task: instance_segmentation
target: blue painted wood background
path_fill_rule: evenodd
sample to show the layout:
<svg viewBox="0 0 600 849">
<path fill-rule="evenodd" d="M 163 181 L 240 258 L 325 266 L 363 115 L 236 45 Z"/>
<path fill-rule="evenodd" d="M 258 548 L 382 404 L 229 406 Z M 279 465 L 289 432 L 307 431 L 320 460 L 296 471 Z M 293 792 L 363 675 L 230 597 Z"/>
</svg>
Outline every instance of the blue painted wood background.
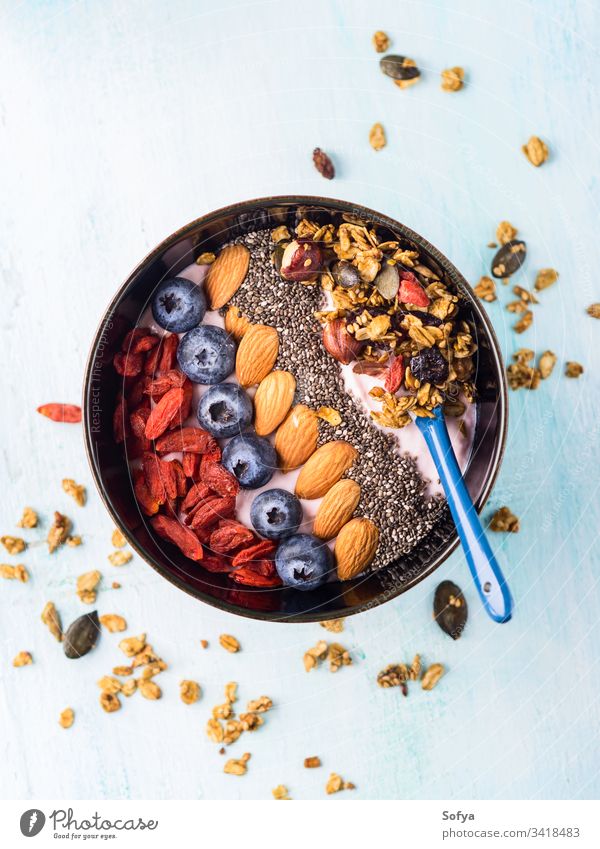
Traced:
<svg viewBox="0 0 600 849">
<path fill-rule="evenodd" d="M 600 328 L 583 310 L 599 299 L 598 6 L 573 0 L 430 0 L 314 0 L 275 2 L 4 0 L 0 5 L 0 270 L 2 278 L 1 533 L 11 533 L 25 503 L 39 510 L 47 526 L 25 534 L 32 540 L 44 537 L 53 508 L 73 514 L 85 546 L 50 557 L 40 542 L 20 557 L 33 574 L 30 583 L 1 582 L 0 790 L 5 797 L 269 798 L 271 788 L 283 781 L 294 798 L 321 798 L 331 769 L 357 784 L 355 798 L 594 798 L 600 790 L 598 568 L 598 352 Z M 191 600 L 163 581 L 138 559 L 118 570 L 107 563 L 111 525 L 92 486 L 78 427 L 55 426 L 33 413 L 42 401 L 78 400 L 89 339 L 110 297 L 134 264 L 165 235 L 206 211 L 241 198 L 289 192 L 331 194 L 383 210 L 427 236 L 474 282 L 489 268 L 489 242 L 500 219 L 512 220 L 530 246 L 520 283 L 531 287 L 537 268 L 554 266 L 562 277 L 544 293 L 532 328 L 520 338 L 513 333 L 506 289 L 489 309 L 506 356 L 522 345 L 558 354 L 557 372 L 535 392 L 511 393 L 508 451 L 489 507 L 507 504 L 522 518 L 520 534 L 495 537 L 517 601 L 515 619 L 507 626 L 492 625 L 480 609 L 459 553 L 434 576 L 402 598 L 348 622 L 344 638 L 357 662 L 333 676 L 325 669 L 305 674 L 301 654 L 325 633 L 317 626 L 264 625 L 227 616 Z M 98 707 L 95 681 L 119 662 L 118 637 L 105 634 L 98 649 L 84 661 L 66 662 L 38 619 L 43 605 L 51 597 L 69 622 L 82 608 L 73 591 L 76 575 L 94 567 L 104 572 L 99 611 L 123 613 L 133 634 L 143 630 L 170 666 L 161 678 L 165 697 L 155 704 L 134 696 L 118 714 L 106 715 Z M 222 774 L 223 759 L 205 737 L 204 724 L 228 680 L 238 680 L 242 701 L 266 693 L 277 703 L 262 730 L 231 748 L 253 753 L 248 774 L 242 779 Z M 375 687 L 375 674 L 384 665 L 417 652 L 448 665 L 448 674 L 432 694 L 413 688 L 408 698 Z M 433 588 L 445 576 L 464 585 L 473 611 L 464 637 L 455 644 L 439 631 L 429 616 Z M 380 74 L 370 35 L 380 27 L 391 35 L 394 51 L 414 57 L 424 73 L 421 83 L 401 92 Z M 534 132 L 549 141 L 551 161 L 534 170 L 519 147 Z M 337 169 L 336 182 L 326 184 L 312 168 L 310 153 L 316 144 L 333 153 Z M 467 87 L 455 95 L 440 91 L 439 71 L 457 63 L 467 70 Z M 59 487 L 65 475 L 89 485 L 89 506 L 78 510 Z M 203 700 L 190 708 L 178 701 L 178 681 L 186 676 L 202 682 Z M 368 130 L 376 120 L 385 124 L 389 146 L 377 154 L 368 146 Z M 235 633 L 244 649 L 233 657 L 216 645 L 220 632 Z M 562 373 L 565 359 L 579 360 L 587 369 L 581 380 L 567 380 Z M 76 709 L 76 725 L 64 732 L 56 721 L 67 704 Z M 35 655 L 32 667 L 12 669 L 11 658 L 25 648 Z M 303 758 L 319 754 L 324 768 L 307 772 Z"/>
</svg>

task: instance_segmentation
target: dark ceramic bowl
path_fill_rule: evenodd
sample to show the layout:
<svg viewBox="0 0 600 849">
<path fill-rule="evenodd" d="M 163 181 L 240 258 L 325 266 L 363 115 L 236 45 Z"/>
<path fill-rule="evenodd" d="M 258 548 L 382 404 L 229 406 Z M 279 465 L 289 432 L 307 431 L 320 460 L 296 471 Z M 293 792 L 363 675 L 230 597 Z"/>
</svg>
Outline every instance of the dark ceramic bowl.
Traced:
<svg viewBox="0 0 600 849">
<path fill-rule="evenodd" d="M 93 341 L 86 369 L 83 402 L 86 447 L 94 478 L 109 512 L 140 556 L 166 579 L 195 598 L 232 613 L 270 621 L 308 622 L 350 615 L 378 605 L 405 592 L 440 566 L 459 543 L 449 511 L 416 549 L 379 572 L 353 581 L 330 583 L 310 593 L 284 589 L 256 590 L 237 587 L 226 575 L 207 573 L 200 564 L 193 564 L 173 546 L 156 537 L 137 508 L 122 446 L 114 444 L 112 429 L 112 414 L 122 379 L 113 371 L 112 360 L 126 332 L 136 324 L 154 289 L 164 277 L 174 276 L 204 251 L 217 251 L 223 243 L 248 230 L 273 227 L 283 223 L 294 226 L 298 216 L 341 222 L 341 214 L 350 214 L 376 223 L 381 237 L 400 240 L 404 246 L 418 250 L 428 263 L 462 298 L 464 315 L 478 344 L 476 379 L 478 393 L 477 414 L 473 448 L 464 479 L 478 511 L 483 507 L 495 480 L 502 458 L 506 433 L 507 402 L 505 376 L 497 341 L 487 316 L 462 275 L 435 247 L 405 226 L 374 211 L 342 201 L 313 197 L 281 196 L 248 201 L 218 210 L 190 223 L 162 242 L 134 269 L 111 302 Z"/>
</svg>

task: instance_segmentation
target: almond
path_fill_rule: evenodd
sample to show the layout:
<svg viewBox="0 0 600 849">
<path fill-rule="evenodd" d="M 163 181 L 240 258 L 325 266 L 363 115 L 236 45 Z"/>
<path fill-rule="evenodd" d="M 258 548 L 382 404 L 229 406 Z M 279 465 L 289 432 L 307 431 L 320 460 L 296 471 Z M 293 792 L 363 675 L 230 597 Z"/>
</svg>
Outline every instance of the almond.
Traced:
<svg viewBox="0 0 600 849">
<path fill-rule="evenodd" d="M 261 382 L 272 370 L 278 355 L 279 341 L 276 329 L 266 325 L 259 324 L 250 326 L 245 333 L 239 345 L 236 357 L 236 376 L 241 386 L 248 387 Z"/>
<path fill-rule="evenodd" d="M 247 273 L 249 264 L 250 254 L 249 250 L 243 245 L 232 245 L 223 249 L 215 261 L 211 265 L 205 280 L 204 288 L 211 310 L 219 309 L 229 301 L 237 291 L 242 283 Z"/>
<path fill-rule="evenodd" d="M 337 574 L 341 581 L 349 580 L 357 575 L 365 569 L 373 559 L 379 543 L 379 531 L 377 527 L 371 520 L 364 518 L 354 518 L 342 527 L 337 537 L 334 550 L 337 566 Z"/>
<path fill-rule="evenodd" d="M 225 329 L 238 343 L 251 325 L 251 324 L 248 318 L 241 313 L 237 307 L 230 305 L 225 315 L 224 322 Z"/>
<path fill-rule="evenodd" d="M 281 469 L 285 472 L 296 468 L 304 463 L 316 449 L 318 437 L 318 421 L 314 412 L 304 405 L 299 404 L 292 409 L 284 421 L 279 427 L 276 434 L 274 445 L 278 455 Z"/>
<path fill-rule="evenodd" d="M 337 482 L 324 497 L 317 511 L 314 521 L 313 534 L 318 537 L 325 540 L 335 537 L 351 517 L 359 502 L 361 490 L 360 485 L 351 479 L 344 479 Z"/>
<path fill-rule="evenodd" d="M 327 443 L 318 448 L 306 463 L 301 471 L 296 483 L 295 494 L 300 498 L 314 499 L 324 496 L 352 465 L 357 455 L 355 448 L 348 442 L 339 440 Z"/>
<path fill-rule="evenodd" d="M 265 436 L 273 432 L 281 423 L 287 414 L 291 406 L 296 388 L 296 381 L 292 374 L 286 371 L 273 371 L 262 380 L 257 390 L 254 398 L 255 420 L 255 432 L 260 436 Z"/>
</svg>

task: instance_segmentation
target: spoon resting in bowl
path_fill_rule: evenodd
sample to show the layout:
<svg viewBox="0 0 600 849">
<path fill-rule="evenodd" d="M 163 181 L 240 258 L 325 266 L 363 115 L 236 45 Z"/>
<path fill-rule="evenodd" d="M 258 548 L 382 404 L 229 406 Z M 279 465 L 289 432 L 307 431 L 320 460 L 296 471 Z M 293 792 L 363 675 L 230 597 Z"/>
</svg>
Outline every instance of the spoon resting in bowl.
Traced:
<svg viewBox="0 0 600 849">
<path fill-rule="evenodd" d="M 512 615 L 513 602 L 509 588 L 485 534 L 484 530 L 467 489 L 451 444 L 442 409 L 439 405 L 434 408 L 432 418 L 420 416 L 415 417 L 415 423 L 425 439 L 437 469 L 447 500 L 474 582 L 487 613 L 495 621 L 501 623 L 509 621 Z"/>
</svg>

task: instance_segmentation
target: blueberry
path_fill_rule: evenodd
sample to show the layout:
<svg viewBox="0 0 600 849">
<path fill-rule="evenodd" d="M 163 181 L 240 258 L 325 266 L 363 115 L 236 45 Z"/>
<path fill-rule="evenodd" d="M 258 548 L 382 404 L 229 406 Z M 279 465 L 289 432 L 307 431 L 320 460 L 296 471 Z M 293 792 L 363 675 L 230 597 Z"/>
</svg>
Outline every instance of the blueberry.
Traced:
<svg viewBox="0 0 600 849">
<path fill-rule="evenodd" d="M 207 306 L 205 297 L 201 288 L 190 280 L 177 277 L 164 281 L 155 292 L 152 301 L 152 311 L 154 319 L 163 329 L 177 333 L 189 331 L 200 323 L 204 317 Z"/>
<path fill-rule="evenodd" d="M 251 505 L 250 517 L 252 524 L 257 532 L 268 539 L 281 539 L 295 533 L 298 529 L 302 520 L 302 507 L 298 498 L 284 489 L 275 488 L 263 492 L 256 497 Z"/>
<path fill-rule="evenodd" d="M 312 590 L 324 583 L 332 567 L 332 559 L 330 550 L 324 542 L 309 534 L 300 533 L 292 536 L 281 542 L 276 552 L 275 561 L 276 570 L 285 585 L 301 590 Z"/>
<path fill-rule="evenodd" d="M 241 433 L 252 421 L 253 407 L 251 399 L 241 387 L 233 383 L 221 383 L 209 388 L 202 397 L 198 405 L 197 416 L 200 425 L 216 438 L 231 437 Z"/>
<path fill-rule="evenodd" d="M 435 384 L 442 384 L 448 378 L 449 370 L 448 364 L 440 352 L 435 348 L 426 348 L 418 354 L 412 357 L 410 361 L 410 370 L 413 376 L 422 382 L 429 382 Z"/>
<path fill-rule="evenodd" d="M 243 488 L 250 489 L 255 489 L 267 484 L 271 478 L 277 466 L 277 460 L 274 448 L 267 439 L 253 434 L 240 434 L 232 439 L 226 446 L 223 452 L 222 459 L 223 466 L 235 476 Z"/>
<path fill-rule="evenodd" d="M 179 366 L 189 379 L 196 383 L 209 384 L 216 384 L 221 382 L 233 371 L 235 363 L 236 347 L 234 340 L 223 329 L 210 325 L 202 325 L 187 332 L 180 342 L 177 354 Z"/>
</svg>

